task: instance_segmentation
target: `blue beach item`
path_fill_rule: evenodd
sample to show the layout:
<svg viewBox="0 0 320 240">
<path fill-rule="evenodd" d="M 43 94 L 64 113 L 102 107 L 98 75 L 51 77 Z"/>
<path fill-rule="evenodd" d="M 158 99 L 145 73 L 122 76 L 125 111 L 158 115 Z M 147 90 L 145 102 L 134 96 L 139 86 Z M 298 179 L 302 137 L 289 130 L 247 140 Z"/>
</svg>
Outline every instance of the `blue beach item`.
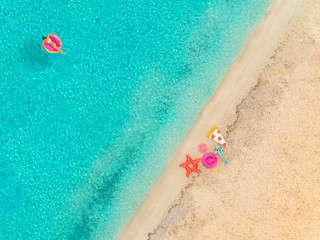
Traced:
<svg viewBox="0 0 320 240">
<path fill-rule="evenodd" d="M 216 147 L 215 154 L 217 154 L 222 158 L 224 162 L 223 161 L 223 165 L 229 162 L 227 161 L 226 161 L 223 153 L 224 149 L 222 148 L 217 144 L 216 143 Z"/>
</svg>

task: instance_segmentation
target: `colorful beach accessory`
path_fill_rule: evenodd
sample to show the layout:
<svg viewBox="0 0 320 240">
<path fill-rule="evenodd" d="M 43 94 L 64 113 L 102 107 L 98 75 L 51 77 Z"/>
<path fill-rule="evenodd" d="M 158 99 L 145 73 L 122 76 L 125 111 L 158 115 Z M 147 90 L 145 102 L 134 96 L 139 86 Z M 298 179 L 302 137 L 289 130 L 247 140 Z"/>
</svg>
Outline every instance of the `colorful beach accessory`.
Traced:
<svg viewBox="0 0 320 240">
<path fill-rule="evenodd" d="M 229 162 L 227 161 L 226 161 L 223 153 L 224 149 L 219 147 L 219 146 L 217 143 L 216 146 L 215 154 L 219 154 L 219 155 L 223 160 L 223 162 L 224 160 L 223 165 Z"/>
<path fill-rule="evenodd" d="M 207 148 L 206 144 L 202 143 L 198 145 L 198 148 L 199 152 L 203 153 L 206 152 Z"/>
<path fill-rule="evenodd" d="M 56 46 L 60 48 L 62 46 L 62 42 L 61 42 L 60 38 L 55 35 L 50 35 L 49 37 L 52 41 L 56 43 Z M 48 52 L 53 53 L 57 53 L 60 51 L 58 51 L 48 43 L 46 41 L 44 44 L 44 47 Z"/>
<path fill-rule="evenodd" d="M 188 154 L 186 154 L 187 159 L 185 163 L 178 165 L 181 167 L 187 168 L 186 169 L 186 175 L 188 178 L 191 172 L 195 172 L 199 173 L 201 172 L 197 167 L 198 162 L 202 159 L 199 158 L 199 159 L 192 160 Z M 188 166 L 191 165 L 192 165 L 192 167 Z"/>
<path fill-rule="evenodd" d="M 202 158 L 202 162 L 204 166 L 208 168 L 212 168 L 216 166 L 217 164 L 217 158 L 215 154 L 211 153 L 206 153 Z"/>
<path fill-rule="evenodd" d="M 228 147 L 228 145 L 222 136 L 220 132 L 217 127 L 218 126 L 214 126 L 214 127 L 206 136 L 211 139 L 226 147 Z"/>
</svg>

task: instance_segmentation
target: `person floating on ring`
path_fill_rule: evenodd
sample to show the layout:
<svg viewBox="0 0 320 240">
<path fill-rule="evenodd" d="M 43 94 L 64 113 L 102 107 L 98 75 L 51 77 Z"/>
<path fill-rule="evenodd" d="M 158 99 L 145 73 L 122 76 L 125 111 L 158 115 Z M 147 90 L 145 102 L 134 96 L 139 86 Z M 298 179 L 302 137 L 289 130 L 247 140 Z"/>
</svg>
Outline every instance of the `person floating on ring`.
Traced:
<svg viewBox="0 0 320 240">
<path fill-rule="evenodd" d="M 56 53 L 60 52 L 62 54 L 66 54 L 65 52 L 60 49 L 60 48 L 62 45 L 62 43 L 60 39 L 56 35 L 52 35 L 56 33 L 51 33 L 46 37 L 42 37 L 43 41 L 42 48 L 44 51 L 43 46 L 48 52 L 52 53 Z"/>
</svg>

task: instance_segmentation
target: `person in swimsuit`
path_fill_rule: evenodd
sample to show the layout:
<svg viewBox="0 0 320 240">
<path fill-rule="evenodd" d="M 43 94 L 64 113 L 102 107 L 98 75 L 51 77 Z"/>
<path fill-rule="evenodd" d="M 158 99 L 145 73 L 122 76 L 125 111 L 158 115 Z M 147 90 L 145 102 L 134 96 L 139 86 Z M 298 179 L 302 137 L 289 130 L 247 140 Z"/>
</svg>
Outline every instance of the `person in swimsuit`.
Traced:
<svg viewBox="0 0 320 240">
<path fill-rule="evenodd" d="M 52 41 L 49 37 L 51 34 L 55 34 L 56 33 L 51 33 L 46 37 L 42 37 L 42 38 L 44 42 L 43 44 L 46 42 L 49 44 L 58 51 L 62 54 L 66 54 L 65 52 L 60 49 L 60 48 L 56 46 L 56 43 Z"/>
</svg>

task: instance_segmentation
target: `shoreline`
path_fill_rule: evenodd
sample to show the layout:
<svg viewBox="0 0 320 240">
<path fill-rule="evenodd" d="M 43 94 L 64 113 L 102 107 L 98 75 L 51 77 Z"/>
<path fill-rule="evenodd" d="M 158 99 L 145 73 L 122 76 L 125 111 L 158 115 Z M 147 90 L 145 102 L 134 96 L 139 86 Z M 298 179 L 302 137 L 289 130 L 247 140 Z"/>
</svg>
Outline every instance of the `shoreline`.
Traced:
<svg viewBox="0 0 320 240">
<path fill-rule="evenodd" d="M 180 200 L 183 195 L 182 191 L 192 184 L 195 180 L 210 171 L 201 166 L 200 169 L 202 173 L 198 175 L 192 173 L 189 178 L 185 178 L 185 169 L 179 167 L 179 164 L 185 162 L 185 154 L 189 154 L 193 159 L 201 156 L 196 147 L 200 142 L 204 142 L 209 146 L 213 146 L 213 142 L 204 135 L 215 125 L 217 125 L 228 143 L 228 130 L 237 119 L 237 106 L 242 102 L 257 83 L 259 70 L 265 66 L 270 58 L 274 53 L 277 47 L 284 38 L 290 20 L 298 10 L 299 1 L 292 2 L 277 0 L 273 0 L 263 18 L 254 30 L 240 54 L 230 68 L 206 105 L 198 117 L 196 122 L 181 145 L 171 159 L 165 171 L 144 200 L 126 227 L 121 233 L 118 239 L 135 239 L 140 240 L 145 239 L 149 239 L 155 232 L 160 223 L 164 220 L 173 207 L 179 204 Z M 220 159 L 218 165 L 212 171 L 225 176 L 232 166 L 232 162 L 228 165 L 222 167 Z M 232 150 L 232 144 L 226 151 L 228 155 Z"/>
</svg>

